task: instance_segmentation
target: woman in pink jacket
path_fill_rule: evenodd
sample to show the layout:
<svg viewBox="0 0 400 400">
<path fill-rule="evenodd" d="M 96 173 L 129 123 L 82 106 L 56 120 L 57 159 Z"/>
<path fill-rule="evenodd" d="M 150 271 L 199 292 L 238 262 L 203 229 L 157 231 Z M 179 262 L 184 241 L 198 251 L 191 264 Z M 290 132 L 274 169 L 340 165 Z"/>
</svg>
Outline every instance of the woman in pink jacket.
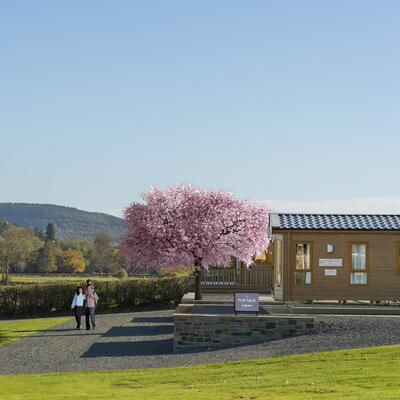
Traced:
<svg viewBox="0 0 400 400">
<path fill-rule="evenodd" d="M 90 321 L 92 325 L 92 329 L 95 330 L 96 325 L 95 316 L 95 312 L 97 297 L 96 293 L 94 291 L 92 284 L 89 283 L 86 287 L 85 298 L 85 314 L 86 326 L 86 330 L 90 330 L 90 322 L 89 324 Z"/>
</svg>

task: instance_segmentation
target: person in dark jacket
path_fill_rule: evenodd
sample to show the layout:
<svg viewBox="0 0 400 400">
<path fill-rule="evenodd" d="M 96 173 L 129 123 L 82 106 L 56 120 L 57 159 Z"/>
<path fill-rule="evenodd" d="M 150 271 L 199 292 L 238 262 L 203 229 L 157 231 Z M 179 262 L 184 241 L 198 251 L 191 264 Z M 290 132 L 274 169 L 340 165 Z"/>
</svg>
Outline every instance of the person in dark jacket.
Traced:
<svg viewBox="0 0 400 400">
<path fill-rule="evenodd" d="M 85 309 L 86 330 L 91 330 L 90 323 L 91 321 L 92 327 L 93 331 L 94 330 L 96 326 L 95 315 L 95 310 L 97 298 L 96 292 L 95 294 L 92 284 L 88 284 L 86 287 L 85 296 L 86 296 L 85 307 Z"/>
</svg>

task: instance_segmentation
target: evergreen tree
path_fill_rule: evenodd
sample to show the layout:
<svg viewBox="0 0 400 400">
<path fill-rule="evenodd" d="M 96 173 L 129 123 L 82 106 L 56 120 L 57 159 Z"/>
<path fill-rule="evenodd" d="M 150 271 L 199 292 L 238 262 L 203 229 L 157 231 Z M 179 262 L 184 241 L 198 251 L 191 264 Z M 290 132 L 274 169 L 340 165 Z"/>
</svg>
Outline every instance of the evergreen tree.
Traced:
<svg viewBox="0 0 400 400">
<path fill-rule="evenodd" d="M 55 241 L 46 240 L 45 244 L 39 251 L 37 263 L 37 272 L 42 273 L 49 273 L 57 271 L 57 256 L 59 252 L 59 249 Z"/>
<path fill-rule="evenodd" d="M 49 240 L 54 241 L 56 240 L 55 227 L 53 223 L 50 223 L 47 225 L 45 237 L 46 241 Z"/>
</svg>

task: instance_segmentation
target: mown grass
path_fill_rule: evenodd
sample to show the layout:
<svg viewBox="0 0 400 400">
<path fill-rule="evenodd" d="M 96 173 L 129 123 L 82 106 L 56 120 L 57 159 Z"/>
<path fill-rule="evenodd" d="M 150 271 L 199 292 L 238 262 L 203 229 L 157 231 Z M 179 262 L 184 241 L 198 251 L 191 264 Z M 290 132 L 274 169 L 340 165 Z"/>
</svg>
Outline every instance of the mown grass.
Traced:
<svg viewBox="0 0 400 400">
<path fill-rule="evenodd" d="M 67 399 L 75 399 L 82 396 L 92 399 L 137 399 L 144 400 L 149 399 L 178 400 L 182 399 L 199 400 L 217 399 L 222 400 L 232 399 L 307 400 L 338 399 L 367 400 L 400 399 L 400 345 L 300 355 L 277 357 L 241 362 L 231 362 L 187 367 L 109 371 L 82 372 L 0 376 L 0 391 L 4 399 L 12 400 Z"/>
<path fill-rule="evenodd" d="M 33 319 L 5 321 L 0 321 L 0 346 L 16 341 L 22 338 L 22 337 L 32 335 L 40 331 L 53 327 L 71 319 L 71 317 L 62 317 L 58 318 L 49 318 Z"/>
</svg>

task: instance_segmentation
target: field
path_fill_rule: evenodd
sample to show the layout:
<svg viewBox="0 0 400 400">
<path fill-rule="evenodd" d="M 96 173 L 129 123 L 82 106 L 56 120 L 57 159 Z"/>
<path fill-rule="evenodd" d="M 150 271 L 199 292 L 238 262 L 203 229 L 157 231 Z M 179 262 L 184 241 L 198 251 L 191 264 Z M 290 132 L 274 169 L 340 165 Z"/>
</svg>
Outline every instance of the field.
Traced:
<svg viewBox="0 0 400 400">
<path fill-rule="evenodd" d="M 0 321 L 0 346 L 16 341 L 22 338 L 22 337 L 34 334 L 39 331 L 47 329 L 60 324 L 70 319 L 70 317 L 65 317 L 61 318 L 53 318 L 31 319 L 24 320 L 6 321 Z"/>
<path fill-rule="evenodd" d="M 80 275 L 56 275 L 58 274 L 50 275 L 37 275 L 33 274 L 31 275 L 15 274 L 10 275 L 10 280 L 12 284 L 29 284 L 52 283 L 58 283 L 69 282 L 73 283 L 82 284 L 88 279 L 99 282 L 105 282 L 118 281 L 119 279 L 115 277 L 109 276 Z"/>
<path fill-rule="evenodd" d="M 129 370 L 34 374 L 28 375 L 0 375 L 0 398 L 9 400 L 74 399 L 79 396 L 95 399 L 149 399 L 178 400 L 182 399 L 199 400 L 216 399 L 222 400 L 233 399 L 306 400 L 336 399 L 369 400 L 398 399 L 400 391 L 400 345 L 350 350 L 279 357 L 240 362 L 234 362 L 172 368 L 145 369 Z"/>
<path fill-rule="evenodd" d="M 51 274 L 47 275 L 33 274 L 10 274 L 10 284 L 24 284 L 57 283 L 61 283 L 66 282 L 80 284 L 85 283 L 87 279 L 92 279 L 94 283 L 97 282 L 112 282 L 121 280 L 120 278 L 112 276 L 98 275 L 91 274 L 77 275 Z M 159 276 L 160 277 L 166 277 L 170 276 L 181 277 L 188 276 L 192 270 L 188 267 L 184 267 L 174 272 L 165 271 L 161 270 Z M 130 276 L 123 280 L 132 280 L 145 277 L 144 275 L 139 275 L 135 276 Z M 0 272 L 0 283 L 3 275 Z"/>
</svg>

